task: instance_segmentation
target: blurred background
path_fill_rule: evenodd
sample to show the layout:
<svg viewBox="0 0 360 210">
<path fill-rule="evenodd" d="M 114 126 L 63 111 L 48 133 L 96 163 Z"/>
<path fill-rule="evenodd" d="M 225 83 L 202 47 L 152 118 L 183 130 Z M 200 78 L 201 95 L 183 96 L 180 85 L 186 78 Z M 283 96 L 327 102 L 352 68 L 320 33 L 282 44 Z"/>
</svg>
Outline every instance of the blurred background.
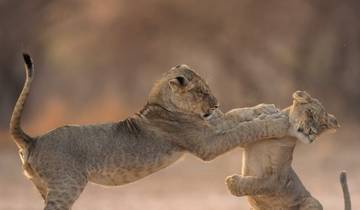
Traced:
<svg viewBox="0 0 360 210">
<path fill-rule="evenodd" d="M 343 200 L 338 177 L 341 170 L 347 170 L 354 209 L 360 209 L 360 145 L 359 138 L 360 112 L 360 2 L 356 0 L 298 0 L 290 1 L 230 0 L 226 1 L 154 0 L 103 0 L 52 1 L 42 0 L 23 1 L 17 0 L 0 0 L 0 209 L 9 210 L 17 209 L 28 210 L 41 209 L 43 204 L 39 194 L 23 176 L 17 150 L 8 133 L 10 114 L 21 89 L 25 78 L 21 54 L 24 50 L 32 55 L 35 63 L 36 75 L 23 119 L 23 126 L 31 135 L 37 135 L 64 124 L 85 124 L 108 121 L 117 121 L 139 110 L 146 102 L 147 95 L 153 83 L 166 71 L 176 64 L 186 63 L 206 79 L 220 102 L 223 112 L 236 107 L 253 106 L 260 103 L 273 103 L 282 108 L 290 105 L 292 91 L 305 90 L 320 100 L 330 113 L 335 114 L 342 127 L 334 134 L 323 135 L 317 142 L 310 145 L 299 144 L 295 153 L 294 167 L 311 193 L 322 202 L 325 209 L 343 209 Z M 230 196 L 224 184 L 224 178 L 228 175 L 238 172 L 241 166 L 241 150 L 237 149 L 207 164 L 189 155 L 173 166 L 135 183 L 116 188 L 105 188 L 89 184 L 75 205 L 73 209 L 104 210 L 123 209 L 178 210 L 248 209 L 246 199 Z"/>
</svg>

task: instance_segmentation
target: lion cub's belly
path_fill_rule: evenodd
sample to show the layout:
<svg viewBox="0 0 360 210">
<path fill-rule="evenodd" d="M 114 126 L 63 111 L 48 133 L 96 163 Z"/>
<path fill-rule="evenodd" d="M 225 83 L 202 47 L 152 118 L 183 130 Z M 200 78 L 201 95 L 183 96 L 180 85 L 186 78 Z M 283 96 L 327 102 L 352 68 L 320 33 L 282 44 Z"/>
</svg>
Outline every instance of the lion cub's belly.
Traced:
<svg viewBox="0 0 360 210">
<path fill-rule="evenodd" d="M 269 175 L 282 170 L 285 165 L 291 164 L 292 157 L 293 151 L 296 141 L 291 138 L 285 138 L 278 140 L 280 139 L 267 140 L 261 141 L 250 145 L 244 148 L 242 163 L 242 175 L 249 176 L 254 176 L 261 177 Z"/>
<path fill-rule="evenodd" d="M 121 185 L 135 181 L 153 173 L 168 166 L 173 163 L 180 158 L 184 154 L 181 152 L 176 152 L 164 155 L 156 159 L 152 159 L 144 161 L 139 161 L 134 160 L 124 164 L 111 163 L 111 160 L 108 160 L 109 164 L 108 162 L 104 167 L 99 167 L 89 170 L 89 181 L 98 184 L 112 186 Z"/>
<path fill-rule="evenodd" d="M 293 151 L 296 142 L 297 141 L 291 138 L 284 138 L 282 139 L 266 140 L 250 145 L 244 149 L 243 156 L 242 175 L 247 176 L 265 177 L 269 176 L 273 174 L 279 174 L 283 172 L 283 170 L 288 170 L 291 164 Z M 274 195 L 272 196 L 262 195 L 260 196 L 248 196 L 249 201 L 255 209 L 259 210 L 278 209 L 290 210 L 295 209 L 290 206 L 286 207 L 288 203 L 290 205 L 294 203 L 294 198 L 290 196 L 282 196 Z"/>
</svg>

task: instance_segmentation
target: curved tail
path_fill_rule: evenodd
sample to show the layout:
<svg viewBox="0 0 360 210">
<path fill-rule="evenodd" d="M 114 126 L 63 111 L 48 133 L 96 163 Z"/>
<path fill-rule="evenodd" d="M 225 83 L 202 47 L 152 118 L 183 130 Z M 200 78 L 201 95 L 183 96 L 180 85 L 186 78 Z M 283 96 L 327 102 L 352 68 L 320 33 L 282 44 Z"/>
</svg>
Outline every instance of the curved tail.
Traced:
<svg viewBox="0 0 360 210">
<path fill-rule="evenodd" d="M 345 210 L 351 210 L 351 202 L 350 195 L 348 187 L 347 182 L 346 172 L 344 171 L 342 171 L 340 175 L 340 182 L 342 187 L 344 199 Z"/>
<path fill-rule="evenodd" d="M 32 138 L 23 131 L 20 124 L 23 110 L 25 102 L 28 96 L 30 90 L 30 86 L 34 76 L 32 59 L 31 58 L 29 54 L 23 53 L 23 57 L 25 64 L 26 74 L 26 78 L 24 86 L 14 108 L 10 123 L 10 133 L 16 144 L 20 149 L 24 149 L 28 147 L 32 140 Z"/>
</svg>

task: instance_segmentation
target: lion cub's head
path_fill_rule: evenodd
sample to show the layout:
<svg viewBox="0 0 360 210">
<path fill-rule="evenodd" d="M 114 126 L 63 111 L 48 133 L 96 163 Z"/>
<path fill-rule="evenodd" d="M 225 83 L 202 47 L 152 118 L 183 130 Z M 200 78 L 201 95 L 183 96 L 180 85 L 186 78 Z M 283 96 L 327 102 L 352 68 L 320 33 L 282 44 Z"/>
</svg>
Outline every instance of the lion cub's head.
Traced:
<svg viewBox="0 0 360 210">
<path fill-rule="evenodd" d="M 209 117 L 218 107 L 218 102 L 216 98 L 212 93 L 206 82 L 198 75 L 186 65 L 177 65 L 164 74 L 161 79 L 156 82 L 151 91 L 149 97 L 149 103 L 157 104 L 172 112 L 178 112 L 199 115 L 204 118 Z"/>
<path fill-rule="evenodd" d="M 290 114 L 289 112 L 290 119 L 298 132 L 300 132 L 306 136 L 306 138 L 298 138 L 305 143 L 309 143 L 313 142 L 316 138 L 318 136 L 327 130 L 335 130 L 340 127 L 335 117 L 335 116 L 326 112 L 320 101 L 316 99 L 311 97 L 307 92 L 303 91 L 296 91 L 293 95 L 293 104 L 290 108 Z"/>
</svg>

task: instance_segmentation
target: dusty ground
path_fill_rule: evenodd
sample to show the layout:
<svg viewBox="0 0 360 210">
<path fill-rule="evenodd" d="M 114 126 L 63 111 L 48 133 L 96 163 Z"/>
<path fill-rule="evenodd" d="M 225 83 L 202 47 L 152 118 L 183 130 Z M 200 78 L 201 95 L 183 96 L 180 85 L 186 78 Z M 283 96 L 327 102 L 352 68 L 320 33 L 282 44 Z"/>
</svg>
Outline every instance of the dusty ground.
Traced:
<svg viewBox="0 0 360 210">
<path fill-rule="evenodd" d="M 151 210 L 217 210 L 221 209 L 232 210 L 248 209 L 246 199 L 233 197 L 228 193 L 224 184 L 224 177 L 240 170 L 241 150 L 237 149 L 209 163 L 205 163 L 189 155 L 174 165 L 151 176 L 145 178 L 135 183 L 120 187 L 106 188 L 90 183 L 72 209 L 77 210 L 84 209 L 91 210 L 138 210 L 142 209 Z M 359 148 L 360 142 L 356 140 L 357 136 L 346 135 L 343 139 L 344 134 L 359 127 L 357 126 L 349 127 L 343 126 L 342 130 L 333 135 L 326 135 L 317 142 L 311 145 L 299 145 L 295 153 L 295 167 L 299 175 L 312 194 L 321 201 L 325 210 L 336 210 L 343 209 L 343 201 L 342 194 L 338 180 L 338 174 L 342 169 L 346 169 L 348 173 L 353 206 L 353 210 L 360 209 L 360 161 Z M 22 175 L 20 163 L 15 146 L 5 136 L 0 142 L 9 142 L 1 144 L 0 151 L 0 210 L 41 210 L 43 203 L 39 194 L 28 180 Z"/>
</svg>

